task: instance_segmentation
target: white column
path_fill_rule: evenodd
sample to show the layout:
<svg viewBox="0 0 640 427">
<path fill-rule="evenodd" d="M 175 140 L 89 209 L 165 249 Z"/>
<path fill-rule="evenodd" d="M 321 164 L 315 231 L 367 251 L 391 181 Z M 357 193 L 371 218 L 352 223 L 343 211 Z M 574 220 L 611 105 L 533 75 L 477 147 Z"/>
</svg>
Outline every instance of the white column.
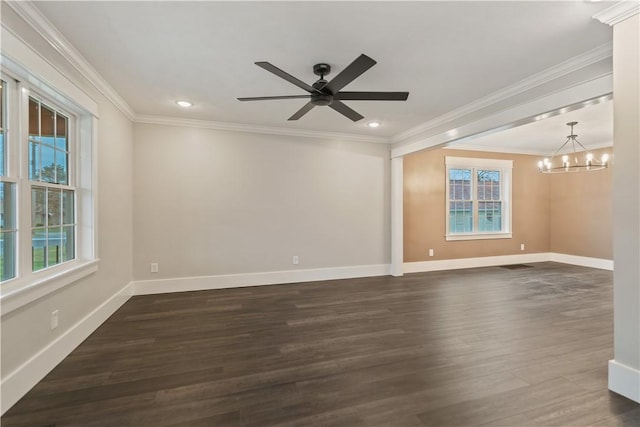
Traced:
<svg viewBox="0 0 640 427">
<path fill-rule="evenodd" d="M 613 56 L 614 132 L 613 183 L 614 286 L 614 359 L 609 362 L 609 389 L 640 403 L 640 171 L 640 35 L 640 19 L 637 2 L 621 2 L 594 17 L 614 27 Z"/>
<path fill-rule="evenodd" d="M 403 170 L 403 157 L 395 157 L 391 159 L 391 267 L 390 271 L 392 276 L 402 276 L 404 272 L 403 263 Z"/>
</svg>

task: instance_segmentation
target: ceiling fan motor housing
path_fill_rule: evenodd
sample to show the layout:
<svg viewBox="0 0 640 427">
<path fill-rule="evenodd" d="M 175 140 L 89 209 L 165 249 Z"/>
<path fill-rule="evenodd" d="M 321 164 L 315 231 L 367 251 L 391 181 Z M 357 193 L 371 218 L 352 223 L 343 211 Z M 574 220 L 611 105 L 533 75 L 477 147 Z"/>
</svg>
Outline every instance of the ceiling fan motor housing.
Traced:
<svg viewBox="0 0 640 427">
<path fill-rule="evenodd" d="M 330 94 L 311 94 L 311 99 L 310 101 L 313 105 L 318 106 L 325 106 L 330 105 L 333 101 L 333 96 Z"/>
<path fill-rule="evenodd" d="M 330 73 L 331 68 L 329 64 L 324 63 L 314 64 L 313 70 L 314 74 L 320 76 L 320 79 L 314 83 L 313 83 L 312 87 L 323 92 L 321 93 L 312 93 L 310 101 L 313 105 L 318 106 L 325 106 L 330 105 L 333 101 L 333 95 L 328 91 L 322 90 L 328 83 L 324 78 L 324 76 Z"/>
<path fill-rule="evenodd" d="M 315 75 L 321 76 L 321 77 L 329 74 L 331 70 L 331 68 L 329 64 L 323 63 L 318 63 L 320 64 L 315 64 L 313 67 L 313 71 Z"/>
</svg>

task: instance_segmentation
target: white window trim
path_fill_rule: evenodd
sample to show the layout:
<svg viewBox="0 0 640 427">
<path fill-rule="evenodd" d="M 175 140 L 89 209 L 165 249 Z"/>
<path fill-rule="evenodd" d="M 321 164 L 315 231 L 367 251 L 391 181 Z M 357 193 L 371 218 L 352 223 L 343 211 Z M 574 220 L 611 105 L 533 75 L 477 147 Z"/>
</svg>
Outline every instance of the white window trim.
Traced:
<svg viewBox="0 0 640 427">
<path fill-rule="evenodd" d="M 9 155 L 19 174 L 12 171 L 12 178 L 17 177 L 17 209 L 18 245 L 17 277 L 2 283 L 0 287 L 0 311 L 3 316 L 96 272 L 99 264 L 97 249 L 97 104 L 68 79 L 20 40 L 3 31 L 3 44 L 0 58 L 3 64 L 3 74 L 20 82 L 16 94 L 23 115 L 21 120 L 25 120 L 24 109 L 31 91 L 39 98 L 59 106 L 76 117 L 76 153 L 70 161 L 75 168 L 76 208 L 76 259 L 35 272 L 31 272 L 31 260 L 24 257 L 25 234 L 31 234 L 30 185 L 25 161 L 18 165 L 20 152 L 27 138 L 25 126 L 14 121 L 14 130 L 18 135 L 18 149 Z"/>
<path fill-rule="evenodd" d="M 513 160 L 477 158 L 472 158 L 445 156 L 445 241 L 505 239 L 512 238 L 512 186 L 511 182 L 512 178 Z M 449 204 L 449 171 L 451 168 L 456 169 L 460 168 L 475 169 L 481 169 L 500 170 L 502 177 L 501 191 L 503 220 L 504 231 L 496 233 L 494 232 L 489 233 L 483 232 L 450 233 Z M 475 185 L 472 186 L 474 193 L 475 191 Z"/>
</svg>

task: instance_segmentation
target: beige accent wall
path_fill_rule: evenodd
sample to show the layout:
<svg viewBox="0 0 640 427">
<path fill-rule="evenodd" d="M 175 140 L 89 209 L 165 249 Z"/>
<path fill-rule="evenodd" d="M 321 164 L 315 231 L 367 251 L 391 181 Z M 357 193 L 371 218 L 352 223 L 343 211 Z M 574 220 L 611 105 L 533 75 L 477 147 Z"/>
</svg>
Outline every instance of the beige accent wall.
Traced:
<svg viewBox="0 0 640 427">
<path fill-rule="evenodd" d="M 144 280 L 358 266 L 384 265 L 390 262 L 390 235 L 389 200 L 390 172 L 389 149 L 388 145 L 224 131 L 198 128 L 136 123 L 134 129 L 134 279 Z M 151 262 L 159 264 L 159 273 L 150 273 Z M 299 256 L 299 265 L 292 264 L 292 256 Z"/>
<path fill-rule="evenodd" d="M 550 252 L 613 260 L 612 211 L 612 167 L 606 169 L 585 173 L 552 174 L 549 197 L 550 217 Z M 593 150 L 594 155 L 597 159 L 605 152 L 612 156 L 612 148 L 601 150 Z"/>
<path fill-rule="evenodd" d="M 606 259 L 612 259 L 611 196 L 611 168 L 597 172 L 562 174 L 538 174 L 537 169 L 538 156 L 434 148 L 417 152 L 404 157 L 404 262 L 410 262 L 534 253 L 554 252 L 573 255 Z M 447 156 L 488 158 L 513 160 L 512 183 L 512 239 L 501 239 L 452 241 L 445 241 L 446 216 L 445 195 L 445 158 Z M 428 257 L 429 249 L 434 249 L 434 257 Z M 520 250 L 520 244 L 525 244 L 525 251 Z M 598 150 L 593 153 L 598 155 L 604 150 Z"/>
</svg>

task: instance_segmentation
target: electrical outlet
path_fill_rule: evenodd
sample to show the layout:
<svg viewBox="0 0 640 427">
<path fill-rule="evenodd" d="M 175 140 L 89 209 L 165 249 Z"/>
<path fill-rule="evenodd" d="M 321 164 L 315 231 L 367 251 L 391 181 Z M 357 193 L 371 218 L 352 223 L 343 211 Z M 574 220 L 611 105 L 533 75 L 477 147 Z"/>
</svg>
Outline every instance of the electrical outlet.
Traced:
<svg viewBox="0 0 640 427">
<path fill-rule="evenodd" d="M 158 263 L 151 263 L 150 268 L 151 273 L 158 273 L 159 269 L 159 267 Z"/>
<path fill-rule="evenodd" d="M 432 257 L 434 256 L 434 249 L 429 249 L 429 256 Z"/>
<path fill-rule="evenodd" d="M 299 257 L 296 255 L 294 255 L 292 259 L 292 263 L 295 265 L 298 265 L 299 263 Z"/>
<path fill-rule="evenodd" d="M 57 328 L 59 323 L 59 312 L 58 310 L 54 310 L 51 314 L 51 318 L 50 325 L 51 330 L 53 330 Z"/>
<path fill-rule="evenodd" d="M 520 246 L 520 250 L 523 251 L 525 250 L 525 245 L 523 242 Z"/>
</svg>

